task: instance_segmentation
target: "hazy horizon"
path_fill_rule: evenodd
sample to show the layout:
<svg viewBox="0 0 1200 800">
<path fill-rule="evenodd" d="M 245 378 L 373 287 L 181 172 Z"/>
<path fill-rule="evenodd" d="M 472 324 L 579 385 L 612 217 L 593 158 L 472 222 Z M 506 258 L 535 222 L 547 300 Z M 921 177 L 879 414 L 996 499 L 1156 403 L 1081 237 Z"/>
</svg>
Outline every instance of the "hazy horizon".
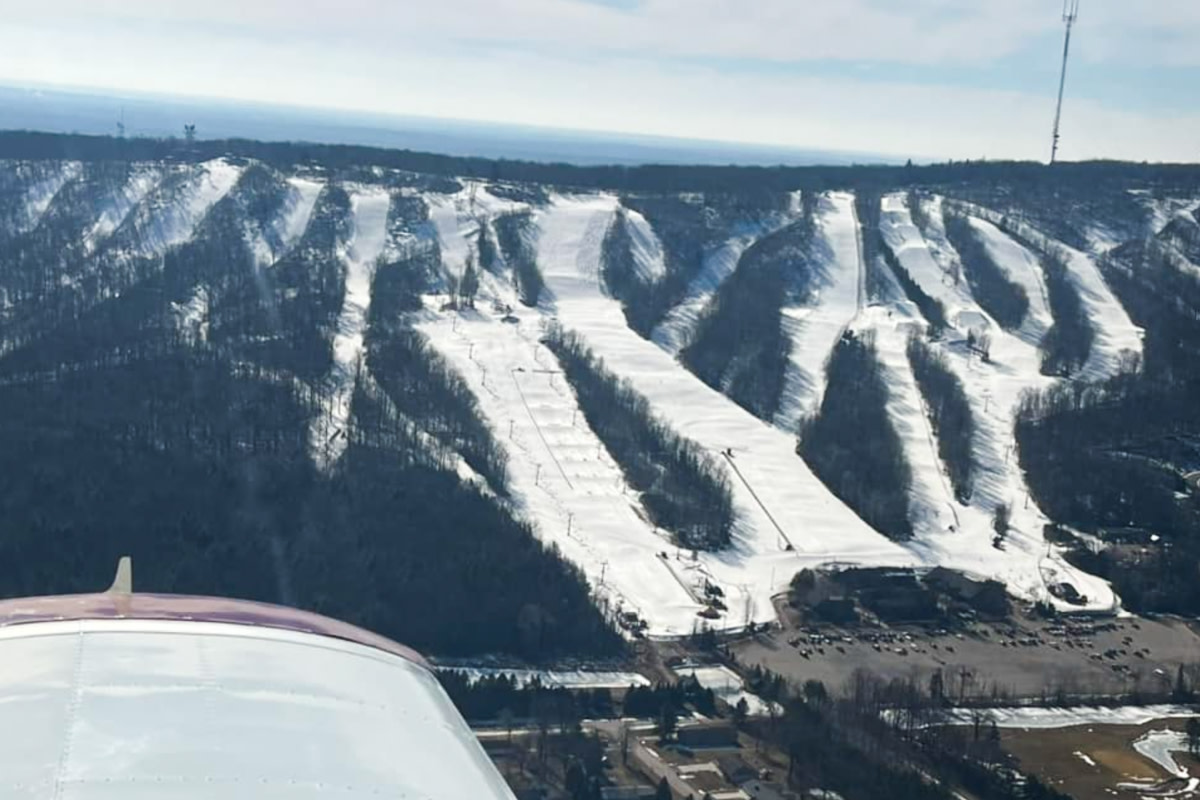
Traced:
<svg viewBox="0 0 1200 800">
<path fill-rule="evenodd" d="M 448 0 L 440 3 L 331 0 L 184 3 L 173 0 L 128 0 L 120 4 L 78 0 L 47 0 L 8 9 L 0 37 L 0 82 L 48 84 L 111 92 L 135 91 L 435 119 L 493 121 L 497 124 L 719 142 L 774 148 L 934 156 L 944 159 L 1047 159 L 1062 48 L 1061 2 L 1047 0 L 914 0 L 901 6 L 876 0 L 847 0 L 837 5 L 806 0 L 759 0 L 751 5 L 723 0 Z M 1060 158 L 1195 161 L 1200 153 L 1200 5 L 1184 0 L 1132 4 L 1118 0 L 1085 0 L 1072 44 Z"/>
<path fill-rule="evenodd" d="M 763 145 L 752 143 L 532 125 L 489 120 L 432 117 L 349 109 L 334 109 L 124 90 L 106 90 L 0 81 L 0 129 L 24 129 L 64 133 L 113 134 L 122 118 L 128 136 L 179 136 L 185 123 L 196 124 L 199 139 L 236 138 L 375 146 L 443 153 L 450 155 L 547 161 L 564 160 L 580 164 L 642 164 L 646 163 L 761 166 L 836 165 L 936 160 L 936 156 Z"/>
</svg>

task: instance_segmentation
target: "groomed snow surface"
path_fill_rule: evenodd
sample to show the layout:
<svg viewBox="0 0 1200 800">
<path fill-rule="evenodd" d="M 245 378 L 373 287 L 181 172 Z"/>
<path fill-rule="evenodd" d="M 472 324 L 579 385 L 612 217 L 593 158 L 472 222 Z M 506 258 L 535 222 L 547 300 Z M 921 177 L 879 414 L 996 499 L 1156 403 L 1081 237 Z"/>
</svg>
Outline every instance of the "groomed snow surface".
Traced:
<svg viewBox="0 0 1200 800">
<path fill-rule="evenodd" d="M 352 224 L 350 238 L 345 244 L 342 256 L 345 270 L 345 285 L 343 305 L 333 343 L 334 364 L 324 393 L 324 411 L 311 422 L 309 439 L 312 455 L 319 468 L 327 470 L 340 458 L 348 443 L 348 425 L 352 395 L 364 345 L 364 334 L 371 298 L 370 293 L 376 262 L 385 245 L 390 198 L 386 190 L 375 188 L 365 188 L 352 191 Z"/>
<path fill-rule="evenodd" d="M 1114 376 L 1131 357 L 1141 357 L 1143 350 L 1143 331 L 1132 322 L 1125 310 L 1104 281 L 1097 265 L 1091 255 L 1049 238 L 1035 228 L 1023 222 L 1009 219 L 1009 223 L 1022 238 L 1035 243 L 1040 248 L 1056 248 L 1064 254 L 1068 278 L 1079 295 L 1087 317 L 1096 333 L 1089 358 L 1076 377 L 1087 380 L 1099 381 Z M 999 215 L 986 209 L 970 206 L 971 213 L 994 223 L 999 221 Z"/>
<path fill-rule="evenodd" d="M 822 198 L 818 211 L 818 288 L 810 305 L 785 308 L 785 331 L 794 343 L 787 410 L 773 425 L 756 418 L 696 378 L 675 360 L 672 342 L 645 340 L 628 328 L 619 304 L 604 294 L 599 276 L 601 242 L 619 204 L 615 195 L 554 195 L 548 205 L 534 209 L 538 263 L 547 284 L 539 309 L 525 309 L 505 283 L 485 282 L 475 309 L 458 313 L 424 312 L 418 325 L 472 386 L 486 418 L 509 453 L 514 508 L 534 523 L 540 535 L 582 568 L 599 596 L 611 608 L 635 612 L 648 622 L 650 636 L 684 636 L 705 624 L 698 618 L 706 580 L 723 588 L 728 611 L 711 625 L 728 629 L 774 619 L 772 599 L 800 568 L 831 564 L 874 566 L 946 566 L 1005 581 L 1017 595 L 1056 602 L 1046 586 L 1066 579 L 1088 598 L 1089 609 L 1112 609 L 1117 602 L 1107 584 L 1066 564 L 1041 535 L 1047 519 L 1030 499 L 1017 463 L 1012 436 L 1013 411 L 1023 390 L 1046 387 L 1035 338 L 1041 319 L 1013 335 L 1002 331 L 973 300 L 948 243 L 939 240 L 932 250 L 912 223 L 902 195 L 884 198 L 883 228 L 898 257 L 922 288 L 945 304 L 952 327 L 937 347 L 963 382 L 978 423 L 976 490 L 966 505 L 955 500 L 904 351 L 909 335 L 924 325 L 911 303 L 863 308 L 859 237 L 852 195 L 835 193 Z M 732 545 L 720 553 L 681 553 L 665 532 L 655 529 L 618 466 L 589 427 L 553 356 L 538 341 L 551 321 L 581 335 L 609 369 L 648 399 L 657 415 L 712 454 L 726 470 L 734 495 L 736 522 Z M 824 363 L 845 326 L 875 332 L 893 398 L 889 409 L 914 467 L 914 541 L 898 545 L 873 530 L 828 490 L 795 453 L 794 422 L 818 406 L 824 391 Z M 451 272 L 464 262 L 482 214 L 464 213 L 470 195 L 466 192 L 434 204 L 435 227 Z M 1004 268 L 1034 286 L 1034 258 L 990 225 L 988 244 Z M 992 547 L 993 512 L 1002 502 L 1012 508 L 1012 527 L 1003 550 Z M 966 336 L 969 330 L 993 337 L 990 364 L 966 350 Z M 505 306 L 512 307 L 516 324 L 500 322 Z M 426 308 L 440 308 L 440 298 L 431 298 Z"/>
</svg>

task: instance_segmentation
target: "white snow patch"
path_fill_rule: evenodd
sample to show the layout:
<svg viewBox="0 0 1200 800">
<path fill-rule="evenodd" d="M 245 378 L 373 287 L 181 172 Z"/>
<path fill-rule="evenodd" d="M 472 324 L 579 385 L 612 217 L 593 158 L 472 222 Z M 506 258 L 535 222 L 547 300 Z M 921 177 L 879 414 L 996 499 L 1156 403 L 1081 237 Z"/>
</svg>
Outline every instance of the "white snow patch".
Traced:
<svg viewBox="0 0 1200 800">
<path fill-rule="evenodd" d="M 208 341 L 210 299 L 207 289 L 202 286 L 196 286 L 188 302 L 182 304 L 171 302 L 170 307 L 176 326 L 186 341 L 194 343 L 199 343 Z"/>
<path fill-rule="evenodd" d="M 452 195 L 431 195 L 425 197 L 441 249 L 443 267 L 452 275 L 461 275 L 465 268 L 466 260 L 475 251 L 475 240 L 478 234 L 480 225 L 501 214 L 527 210 L 529 205 L 492 195 L 483 183 L 476 181 L 464 181 L 462 190 Z"/>
<path fill-rule="evenodd" d="M 257 224 L 248 220 L 245 223 L 245 234 L 257 268 L 263 269 L 275 263 L 298 242 L 307 227 L 323 186 L 321 182 L 300 178 L 289 178 L 285 196 L 278 213 L 267 223 L 265 230 L 260 230 Z"/>
<path fill-rule="evenodd" d="M 433 315 L 417 326 L 474 390 L 482 412 L 509 457 L 509 486 L 517 510 L 534 523 L 539 539 L 556 544 L 564 556 L 582 568 L 598 596 L 612 608 L 635 613 L 650 622 L 650 634 L 676 636 L 690 634 L 702 607 L 695 597 L 703 580 L 695 563 L 677 553 L 667 536 L 659 534 L 640 511 L 636 495 L 605 448 L 589 427 L 552 354 L 538 342 L 543 317 L 508 298 L 519 325 L 500 323 L 501 314 L 478 302 L 477 311 L 455 316 Z"/>
<path fill-rule="evenodd" d="M 665 255 L 661 242 L 651 226 L 642 214 L 633 209 L 626 208 L 624 212 L 632 244 L 632 255 L 638 274 L 644 281 L 655 282 L 661 279 L 666 273 Z"/>
<path fill-rule="evenodd" d="M 746 701 L 748 713 L 753 716 L 765 716 L 771 712 L 771 703 L 747 691 L 741 678 L 736 672 L 722 665 L 698 666 L 680 667 L 673 670 L 678 677 L 694 677 L 703 688 L 712 690 L 717 697 L 732 707 L 737 705 L 742 700 Z"/>
<path fill-rule="evenodd" d="M 1138 753 L 1157 764 L 1174 777 L 1189 778 L 1189 770 L 1178 763 L 1172 753 L 1189 751 L 1185 732 L 1163 729 L 1148 732 L 1133 743 L 1133 747 Z"/>
<path fill-rule="evenodd" d="M 315 461 L 321 469 L 329 469 L 340 458 L 348 443 L 348 425 L 355 378 L 364 347 L 364 332 L 371 299 L 370 290 L 376 262 L 383 249 L 386 238 L 390 196 L 386 190 L 371 188 L 353 192 L 351 199 L 352 230 L 342 256 L 345 267 L 345 287 L 343 305 L 333 343 L 334 364 L 324 402 L 325 412 L 313 420 L 310 429 L 310 446 Z"/>
<path fill-rule="evenodd" d="M 649 686 L 650 682 L 646 677 L 636 672 L 620 671 L 507 669 L 500 667 L 486 667 L 441 666 L 437 668 L 464 674 L 472 683 L 486 677 L 508 676 L 513 679 L 518 686 L 525 686 L 536 680 L 541 685 L 548 688 L 585 689 L 625 689 L 632 686 Z"/>
<path fill-rule="evenodd" d="M 1086 764 L 1089 766 L 1094 767 L 1096 766 L 1096 762 L 1087 754 L 1080 751 L 1074 751 L 1073 754 Z"/>
<path fill-rule="evenodd" d="M 1196 711 L 1189 706 L 1161 704 L 1145 706 L 1093 707 L 1018 707 L 987 709 L 981 710 L 988 722 L 994 721 L 1000 728 L 1037 729 L 1052 729 L 1072 727 L 1083 725 L 1141 725 L 1160 719 L 1191 717 Z M 975 709 L 958 708 L 947 711 L 944 718 L 954 724 L 971 724 Z"/>
</svg>

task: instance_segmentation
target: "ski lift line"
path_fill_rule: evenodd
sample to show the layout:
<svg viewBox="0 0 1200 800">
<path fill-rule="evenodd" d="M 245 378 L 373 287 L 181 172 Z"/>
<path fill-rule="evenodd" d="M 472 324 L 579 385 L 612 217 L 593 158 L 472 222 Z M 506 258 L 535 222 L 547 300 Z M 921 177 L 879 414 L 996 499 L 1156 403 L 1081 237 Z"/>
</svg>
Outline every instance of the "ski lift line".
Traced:
<svg viewBox="0 0 1200 800">
<path fill-rule="evenodd" d="M 522 403 L 532 423 L 539 438 L 542 442 L 546 450 L 569 488 L 574 491 L 574 486 L 547 440 L 531 409 L 518 379 L 515 371 L 510 373 Z"/>
<path fill-rule="evenodd" d="M 741 472 L 729 451 L 725 450 L 721 453 L 750 494 L 776 530 L 778 534 L 786 544 L 786 549 L 798 550 L 771 513 L 745 477 Z"/>
</svg>

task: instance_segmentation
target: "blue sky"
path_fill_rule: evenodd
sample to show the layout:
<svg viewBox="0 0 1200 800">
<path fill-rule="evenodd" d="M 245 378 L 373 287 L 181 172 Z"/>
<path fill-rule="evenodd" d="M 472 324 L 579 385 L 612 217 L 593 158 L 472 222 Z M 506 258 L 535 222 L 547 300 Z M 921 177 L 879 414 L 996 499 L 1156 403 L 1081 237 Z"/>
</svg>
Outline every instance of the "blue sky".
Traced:
<svg viewBox="0 0 1200 800">
<path fill-rule="evenodd" d="M 0 32 L 0 81 L 134 90 L 405 114 L 941 158 L 1045 158 L 1061 49 L 1061 0 L 331 0 L 42 0 L 36 4 L 7 0 Z M 1062 152 L 1064 158 L 1112 157 L 1154 160 L 1200 160 L 1200 3 L 1195 0 L 1083 0 L 1068 80 Z"/>
</svg>

